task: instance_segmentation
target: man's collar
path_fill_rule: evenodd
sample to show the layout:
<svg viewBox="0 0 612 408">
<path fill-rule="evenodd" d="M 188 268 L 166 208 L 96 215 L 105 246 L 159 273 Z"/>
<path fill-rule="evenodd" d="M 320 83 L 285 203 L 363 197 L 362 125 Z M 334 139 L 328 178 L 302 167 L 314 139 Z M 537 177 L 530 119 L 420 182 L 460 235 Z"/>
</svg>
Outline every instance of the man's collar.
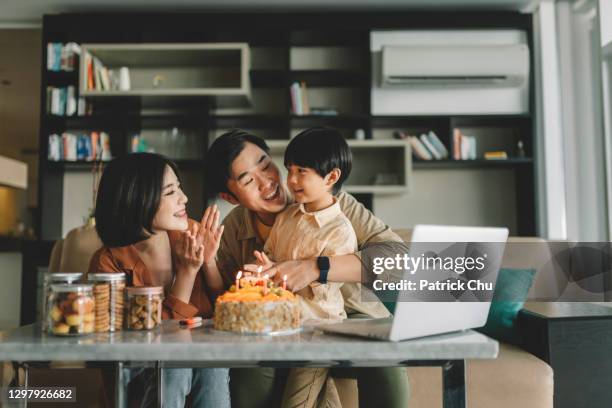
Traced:
<svg viewBox="0 0 612 408">
<path fill-rule="evenodd" d="M 253 212 L 249 210 L 245 207 L 241 206 L 242 212 L 242 222 L 240 225 L 237 237 L 238 240 L 246 240 L 255 238 L 256 240 L 258 237 L 258 233 L 257 235 Z"/>
</svg>

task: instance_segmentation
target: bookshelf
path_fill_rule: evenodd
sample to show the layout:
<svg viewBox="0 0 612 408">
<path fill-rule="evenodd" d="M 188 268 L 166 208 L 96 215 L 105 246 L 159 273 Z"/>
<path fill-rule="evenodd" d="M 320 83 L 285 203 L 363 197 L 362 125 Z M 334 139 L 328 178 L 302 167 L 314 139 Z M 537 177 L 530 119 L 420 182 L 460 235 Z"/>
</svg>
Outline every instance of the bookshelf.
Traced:
<svg viewBox="0 0 612 408">
<path fill-rule="evenodd" d="M 507 12 L 482 12 L 460 13 L 426 12 L 331 13 L 262 13 L 257 15 L 237 13 L 146 14 L 112 13 L 47 15 L 43 22 L 43 62 L 46 58 L 46 44 L 50 42 L 75 42 L 110 68 L 127 66 L 131 74 L 131 91 L 87 89 L 83 57 L 79 62 L 80 69 L 73 72 L 42 71 L 40 134 L 40 219 L 44 222 L 39 229 L 40 236 L 49 240 L 61 237 L 67 207 L 64 199 L 66 179 L 91 172 L 92 162 L 47 161 L 49 135 L 53 133 L 108 131 L 113 156 L 128 154 L 133 134 L 146 135 L 157 152 L 170 154 L 185 175 L 192 217 L 197 217 L 207 204 L 203 157 L 213 140 L 228 129 L 239 127 L 266 138 L 277 161 L 282 164 L 282 153 L 290 138 L 303 129 L 314 126 L 330 126 L 338 129 L 348 140 L 355 158 L 354 171 L 344 188 L 376 212 L 377 197 L 397 202 L 402 197 L 409 199 L 414 177 L 430 171 L 453 174 L 475 170 L 483 174 L 500 171 L 511 173 L 516 204 L 510 204 L 518 222 L 515 234 L 535 235 L 534 118 L 529 115 L 438 115 L 383 116 L 371 114 L 371 84 L 370 31 L 377 29 L 519 28 L 526 31 L 531 39 L 531 21 L 527 15 Z M 447 148 L 452 149 L 453 131 L 456 127 L 475 135 L 482 146 L 509 150 L 510 159 L 501 161 L 481 160 L 445 160 L 425 162 L 412 159 L 408 142 L 393 138 L 393 132 L 399 130 L 414 134 L 433 130 Z M 47 86 L 61 87 L 75 86 L 77 95 L 90 103 L 94 109 L 86 116 L 59 116 L 47 114 Z M 292 114 L 289 88 L 293 82 L 306 83 L 309 107 L 335 108 L 337 115 Z M 188 147 L 189 155 L 170 150 L 162 142 L 176 128 Z M 513 153 L 518 139 L 524 142 L 526 157 L 515 157 Z M 151 81 L 154 73 L 164 76 L 163 84 L 154 89 Z M 196 68 L 204 62 L 213 64 L 211 69 Z M 173 83 L 168 79 L 176 71 L 179 79 Z M 355 139 L 360 130 L 365 134 L 365 140 Z"/>
</svg>

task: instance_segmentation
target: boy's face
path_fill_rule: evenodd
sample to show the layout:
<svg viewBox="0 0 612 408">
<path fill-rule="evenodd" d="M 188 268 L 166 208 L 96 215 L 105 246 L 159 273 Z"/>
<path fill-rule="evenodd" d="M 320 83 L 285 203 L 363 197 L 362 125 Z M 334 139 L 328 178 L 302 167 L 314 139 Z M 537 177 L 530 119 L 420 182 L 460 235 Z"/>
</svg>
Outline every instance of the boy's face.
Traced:
<svg viewBox="0 0 612 408">
<path fill-rule="evenodd" d="M 291 164 L 287 166 L 288 173 L 287 178 L 287 184 L 290 191 L 294 197 L 295 201 L 299 203 L 310 203 L 319 200 L 327 194 L 331 194 L 331 189 L 333 185 L 330 181 L 330 177 L 331 173 L 322 178 L 314 169 Z"/>
</svg>

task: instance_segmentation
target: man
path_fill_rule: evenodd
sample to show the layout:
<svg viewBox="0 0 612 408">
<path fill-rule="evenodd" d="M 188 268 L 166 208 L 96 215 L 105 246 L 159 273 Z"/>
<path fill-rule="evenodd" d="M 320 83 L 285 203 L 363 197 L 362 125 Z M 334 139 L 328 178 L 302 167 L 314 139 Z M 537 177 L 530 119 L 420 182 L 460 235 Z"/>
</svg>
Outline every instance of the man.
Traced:
<svg viewBox="0 0 612 408">
<path fill-rule="evenodd" d="M 231 285 L 238 270 L 255 261 L 254 250 L 261 251 L 276 217 L 291 201 L 277 168 L 269 154 L 269 149 L 264 140 L 247 132 L 236 129 L 222 135 L 212 143 L 206 158 L 206 175 L 211 198 L 218 196 L 236 206 L 222 222 L 225 228 L 217 256 L 217 263 L 227 288 Z M 287 274 L 287 288 L 296 292 L 313 282 L 361 282 L 362 274 L 360 256 L 356 254 L 281 262 L 268 271 L 278 281 Z M 350 370 L 358 378 L 360 406 L 407 407 L 408 385 L 404 368 L 369 368 Z M 273 369 L 254 369 L 250 370 L 235 370 L 231 372 L 232 402 L 239 407 L 275 406 L 277 394 L 282 393 L 282 380 Z M 401 242 L 400 238 L 387 226 L 350 195 L 341 191 L 337 196 L 341 209 L 351 223 L 356 234 L 359 248 L 369 242 Z M 344 294 L 346 302 L 350 304 L 350 294 Z"/>
</svg>

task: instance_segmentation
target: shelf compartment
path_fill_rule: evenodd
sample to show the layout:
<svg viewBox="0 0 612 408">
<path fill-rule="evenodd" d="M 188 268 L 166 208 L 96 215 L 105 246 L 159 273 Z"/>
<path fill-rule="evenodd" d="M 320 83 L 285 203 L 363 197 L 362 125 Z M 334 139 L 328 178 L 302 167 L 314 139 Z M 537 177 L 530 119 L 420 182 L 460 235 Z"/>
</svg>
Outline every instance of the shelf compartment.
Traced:
<svg viewBox="0 0 612 408">
<path fill-rule="evenodd" d="M 82 44 L 82 55 L 88 53 L 98 58 L 104 66 L 115 71 L 124 66 L 129 68 L 131 86 L 130 90 L 95 90 L 87 89 L 87 58 L 81 58 L 80 65 L 79 86 L 81 96 L 96 97 L 125 96 L 157 97 L 180 96 L 213 96 L 217 98 L 219 106 L 225 103 L 233 104 L 240 102 L 246 105 L 250 97 L 250 83 L 248 74 L 250 67 L 250 50 L 247 43 L 204 43 L 158 44 Z M 155 77 L 164 79 L 155 87 L 153 83 Z"/>
<path fill-rule="evenodd" d="M 511 158 L 504 160 L 487 160 L 483 159 L 469 160 L 449 160 L 413 161 L 413 165 L 414 169 L 450 169 L 473 168 L 502 168 L 506 167 L 510 168 L 515 167 L 522 167 L 532 165 L 534 159 L 530 158 Z"/>
</svg>

